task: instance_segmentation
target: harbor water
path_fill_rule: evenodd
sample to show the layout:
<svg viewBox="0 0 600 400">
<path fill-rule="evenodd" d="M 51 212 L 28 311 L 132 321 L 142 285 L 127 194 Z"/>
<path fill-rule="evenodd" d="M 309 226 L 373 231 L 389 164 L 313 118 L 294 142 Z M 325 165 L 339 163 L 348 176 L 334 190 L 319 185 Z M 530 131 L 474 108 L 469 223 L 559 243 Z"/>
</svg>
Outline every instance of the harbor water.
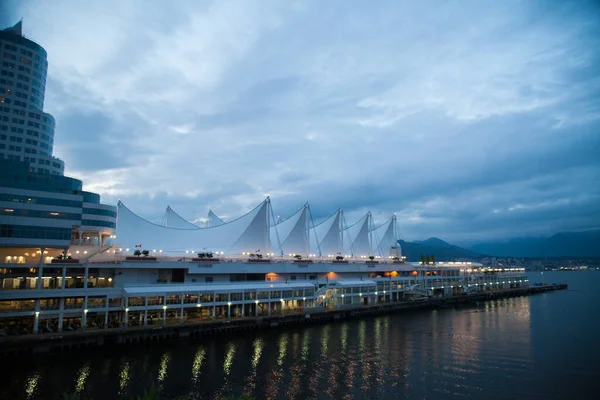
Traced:
<svg viewBox="0 0 600 400">
<path fill-rule="evenodd" d="M 550 283 L 567 282 L 570 289 L 531 296 L 496 300 L 455 308 L 410 312 L 303 327 L 285 328 L 201 339 L 94 348 L 59 354 L 30 355 L 3 360 L 4 370 L 0 394 L 1 399 L 57 399 L 69 394 L 84 399 L 133 399 L 154 383 L 161 399 L 213 399 L 246 395 L 251 398 L 294 399 L 320 398 L 395 399 L 399 398 L 420 399 L 472 398 L 501 399 L 562 399 L 588 396 L 600 390 L 600 272 L 584 272 L 544 272 L 543 280 Z M 540 273 L 530 273 L 530 282 L 540 281 Z"/>
</svg>

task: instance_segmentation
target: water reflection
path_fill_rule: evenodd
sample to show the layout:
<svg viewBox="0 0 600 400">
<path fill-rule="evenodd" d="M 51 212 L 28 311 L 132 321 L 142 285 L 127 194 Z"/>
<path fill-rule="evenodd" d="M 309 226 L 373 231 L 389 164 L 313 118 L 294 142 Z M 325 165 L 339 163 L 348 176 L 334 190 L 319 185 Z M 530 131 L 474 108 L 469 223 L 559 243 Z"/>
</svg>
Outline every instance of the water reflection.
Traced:
<svg viewBox="0 0 600 400">
<path fill-rule="evenodd" d="M 27 379 L 26 388 L 25 390 L 27 399 L 33 399 L 36 394 L 38 387 L 38 385 L 41 375 L 37 372 L 31 376 Z"/>
<path fill-rule="evenodd" d="M 167 370 L 170 359 L 170 354 L 167 352 L 162 355 L 160 363 L 159 371 L 157 379 L 159 385 L 163 383 L 163 382 L 167 376 Z"/>
<path fill-rule="evenodd" d="M 129 374 L 130 366 L 128 361 L 124 361 L 119 376 L 120 377 L 119 382 L 119 395 L 127 393 L 126 392 L 126 388 L 130 377 Z"/>
<path fill-rule="evenodd" d="M 77 376 L 75 389 L 77 393 L 81 393 L 84 390 L 86 382 L 89 376 L 90 372 L 90 362 L 88 362 L 78 371 Z"/>
<path fill-rule="evenodd" d="M 194 386 L 195 386 L 198 380 L 202 366 L 202 364 L 204 360 L 206 351 L 203 347 L 199 347 L 195 355 L 194 360 L 192 366 L 192 382 Z"/>
<path fill-rule="evenodd" d="M 482 303 L 478 306 L 359 319 L 302 328 L 262 331 L 243 336 L 233 336 L 204 339 L 200 342 L 165 342 L 148 347 L 138 346 L 105 348 L 97 352 L 53 356 L 45 361 L 50 366 L 61 365 L 65 368 L 46 367 L 38 360 L 20 360 L 23 372 L 10 372 L 8 388 L 0 388 L 0 398 L 54 398 L 50 394 L 75 383 L 75 390 L 85 398 L 135 398 L 154 380 L 165 398 L 217 398 L 227 395 L 247 394 L 255 398 L 444 398 L 455 395 L 478 398 L 487 390 L 511 390 L 513 383 L 530 387 L 536 373 L 532 337 L 532 315 L 540 315 L 532 311 L 531 298 L 514 298 Z"/>
</svg>

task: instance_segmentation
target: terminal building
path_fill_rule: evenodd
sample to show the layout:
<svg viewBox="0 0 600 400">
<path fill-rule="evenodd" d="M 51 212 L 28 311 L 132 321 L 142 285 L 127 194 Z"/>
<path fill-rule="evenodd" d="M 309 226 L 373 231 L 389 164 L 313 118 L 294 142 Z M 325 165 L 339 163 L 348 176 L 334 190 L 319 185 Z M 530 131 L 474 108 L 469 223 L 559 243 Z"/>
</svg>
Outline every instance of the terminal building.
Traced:
<svg viewBox="0 0 600 400">
<path fill-rule="evenodd" d="M 395 214 L 383 223 L 376 225 L 370 212 L 354 224 L 347 224 L 341 208 L 319 223 L 314 222 L 308 203 L 286 219 L 275 217 L 268 197 L 247 214 L 230 221 L 224 221 L 210 211 L 207 225 L 201 227 L 184 219 L 168 206 L 162 224 L 155 224 L 136 214 L 120 201 L 117 206 L 102 204 L 99 195 L 83 190 L 82 182 L 64 175 L 64 163 L 53 155 L 55 119 L 43 111 L 47 66 L 47 53 L 40 45 L 24 37 L 21 23 L 0 32 L 0 50 L 2 54 L 0 89 L 0 336 L 52 334 L 63 331 L 107 330 L 156 325 L 199 323 L 206 320 L 258 317 L 343 308 L 356 308 L 442 296 L 467 296 L 473 293 L 528 286 L 528 282 L 522 268 L 485 269 L 479 264 L 468 262 L 408 263 L 398 246 L 397 221 Z"/>
</svg>

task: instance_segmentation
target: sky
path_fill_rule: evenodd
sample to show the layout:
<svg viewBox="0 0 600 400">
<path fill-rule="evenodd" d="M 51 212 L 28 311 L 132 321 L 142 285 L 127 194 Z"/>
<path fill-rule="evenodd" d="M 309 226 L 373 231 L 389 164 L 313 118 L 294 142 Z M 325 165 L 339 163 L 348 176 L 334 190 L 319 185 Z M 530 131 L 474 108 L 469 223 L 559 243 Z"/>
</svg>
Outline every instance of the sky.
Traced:
<svg viewBox="0 0 600 400">
<path fill-rule="evenodd" d="M 226 220 L 244 214 L 270 194 L 275 213 L 285 218 L 308 201 L 316 224 L 341 206 L 349 223 L 370 211 L 380 223 L 396 211 L 403 239 L 412 240 L 435 236 L 460 244 L 599 228 L 600 216 L 600 4 L 594 1 L 303 1 L 212 1 L 106 0 L 101 2 L 22 0 L 3 0 L 0 21 L 6 27 L 23 18 L 24 34 L 48 50 L 49 68 L 44 110 L 56 116 L 55 154 L 66 162 L 66 174 L 83 180 L 85 190 L 98 192 L 108 204 L 120 199 L 132 210 L 152 221 L 160 222 L 167 204 L 188 220 L 201 221 L 210 209 Z"/>
</svg>

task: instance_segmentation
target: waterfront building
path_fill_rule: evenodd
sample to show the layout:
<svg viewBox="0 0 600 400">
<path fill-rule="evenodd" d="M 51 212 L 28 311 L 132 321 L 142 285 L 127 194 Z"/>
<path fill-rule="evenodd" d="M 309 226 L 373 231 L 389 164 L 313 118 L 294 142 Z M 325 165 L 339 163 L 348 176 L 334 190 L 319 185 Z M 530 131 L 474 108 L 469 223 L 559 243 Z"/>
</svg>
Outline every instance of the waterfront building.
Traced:
<svg viewBox="0 0 600 400">
<path fill-rule="evenodd" d="M 121 201 L 116 206 L 101 204 L 99 195 L 82 190 L 82 182 L 63 175 L 64 163 L 53 157 L 54 119 L 42 111 L 47 63 L 45 49 L 22 35 L 21 24 L 0 32 L 0 46 L 7 64 L 2 66 L 2 135 L 0 155 L 0 331 L 2 335 L 37 334 L 79 330 L 120 329 L 158 325 L 198 323 L 220 319 L 246 318 L 376 306 L 435 297 L 458 296 L 528 286 L 523 270 L 518 268 L 484 269 L 481 264 L 458 262 L 421 264 L 406 262 L 399 246 L 396 214 L 382 224 L 375 224 L 370 212 L 353 224 L 347 224 L 341 208 L 319 223 L 315 223 L 309 205 L 305 204 L 287 218 L 275 218 L 269 197 L 245 215 L 227 222 L 210 212 L 207 227 L 199 227 L 181 217 L 169 207 L 162 224 L 155 224 L 137 215 Z"/>
</svg>

